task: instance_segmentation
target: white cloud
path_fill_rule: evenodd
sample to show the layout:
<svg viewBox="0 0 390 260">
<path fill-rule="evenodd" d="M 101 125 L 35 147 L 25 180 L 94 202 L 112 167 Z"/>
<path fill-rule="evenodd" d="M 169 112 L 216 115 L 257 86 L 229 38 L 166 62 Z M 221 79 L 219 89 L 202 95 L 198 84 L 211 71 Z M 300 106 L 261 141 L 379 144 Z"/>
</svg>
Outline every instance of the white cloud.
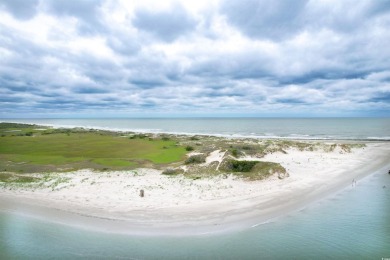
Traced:
<svg viewBox="0 0 390 260">
<path fill-rule="evenodd" d="M 354 111 L 358 115 L 390 114 L 390 61 L 390 49 L 386 46 L 390 39 L 390 8 L 383 1 L 301 1 L 293 6 L 285 1 L 250 1 L 234 2 L 229 0 L 199 1 L 84 1 L 80 3 L 65 1 L 31 1 L 29 10 L 19 1 L 4 0 L 0 6 L 0 60 L 0 109 L 16 115 L 30 111 L 53 113 L 59 112 L 73 114 L 85 111 L 118 111 L 129 116 L 133 113 L 180 113 L 184 115 L 196 113 L 232 114 L 237 113 L 263 114 L 278 112 L 288 115 L 292 113 L 349 114 Z"/>
</svg>

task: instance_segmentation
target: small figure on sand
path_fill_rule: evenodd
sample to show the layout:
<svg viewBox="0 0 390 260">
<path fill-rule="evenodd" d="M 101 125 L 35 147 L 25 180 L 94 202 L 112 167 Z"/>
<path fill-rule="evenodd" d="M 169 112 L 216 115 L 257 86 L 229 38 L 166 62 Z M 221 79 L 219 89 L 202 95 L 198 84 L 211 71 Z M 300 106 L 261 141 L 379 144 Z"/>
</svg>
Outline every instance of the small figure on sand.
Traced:
<svg viewBox="0 0 390 260">
<path fill-rule="evenodd" d="M 357 183 L 355 179 L 353 179 L 352 182 L 352 187 L 355 187 Z"/>
</svg>

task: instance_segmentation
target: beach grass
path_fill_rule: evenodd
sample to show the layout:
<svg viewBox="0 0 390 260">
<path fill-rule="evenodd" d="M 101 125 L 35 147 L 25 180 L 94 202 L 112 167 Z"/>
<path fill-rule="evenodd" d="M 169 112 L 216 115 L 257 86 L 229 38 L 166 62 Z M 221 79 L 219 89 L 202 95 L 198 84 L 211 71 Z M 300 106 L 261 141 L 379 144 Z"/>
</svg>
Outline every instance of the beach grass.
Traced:
<svg viewBox="0 0 390 260">
<path fill-rule="evenodd" d="M 6 173 L 2 172 L 4 173 L 0 173 L 0 182 L 7 183 L 19 183 L 19 184 L 35 182 L 40 179 L 29 176 L 18 175 L 11 173 Z"/>
</svg>

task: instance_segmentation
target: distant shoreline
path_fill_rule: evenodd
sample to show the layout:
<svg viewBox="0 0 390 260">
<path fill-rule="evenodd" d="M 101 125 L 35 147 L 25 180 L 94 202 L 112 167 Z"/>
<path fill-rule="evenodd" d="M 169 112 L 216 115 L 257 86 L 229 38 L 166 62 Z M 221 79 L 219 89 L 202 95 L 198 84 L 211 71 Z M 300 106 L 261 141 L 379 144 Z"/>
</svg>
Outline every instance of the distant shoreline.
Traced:
<svg viewBox="0 0 390 260">
<path fill-rule="evenodd" d="M 295 134 L 288 136 L 269 135 L 233 134 L 204 133 L 194 132 L 187 132 L 165 131 L 161 129 L 144 129 L 128 128 L 108 127 L 88 125 L 74 125 L 52 124 L 39 123 L 32 121 L 25 120 L 19 121 L 21 119 L 0 119 L 0 123 L 34 124 L 38 126 L 54 128 L 55 129 L 62 129 L 60 128 L 69 129 L 80 128 L 115 132 L 120 133 L 129 133 L 152 134 L 165 134 L 177 136 L 198 136 L 215 137 L 237 139 L 256 139 L 265 140 L 269 139 L 274 140 L 309 141 L 339 141 L 376 142 L 390 142 L 390 136 L 382 137 L 376 137 L 374 136 L 365 138 L 343 137 L 345 138 L 311 136 Z M 149 118 L 133 118 L 136 120 L 149 120 Z M 322 118 L 297 118 L 300 119 L 324 119 Z M 169 120 L 172 118 L 154 118 L 157 120 L 164 119 Z M 195 118 L 198 119 L 215 119 L 213 118 Z M 233 119 L 231 118 L 217 118 L 220 119 Z M 327 118 L 330 119 L 342 119 L 340 118 Z M 188 118 L 179 118 L 183 120 Z M 373 118 L 377 120 L 382 118 Z M 272 118 L 263 118 L 266 119 L 274 119 Z M 251 119 L 249 118 L 241 118 L 243 119 Z M 75 119 L 79 121 L 83 119 Z M 353 119 L 360 119 L 358 118 L 350 118 Z M 241 119 L 239 118 L 232 118 L 235 119 Z M 171 119 L 177 119 L 176 117 Z M 191 120 L 192 118 L 187 119 Z"/>
</svg>

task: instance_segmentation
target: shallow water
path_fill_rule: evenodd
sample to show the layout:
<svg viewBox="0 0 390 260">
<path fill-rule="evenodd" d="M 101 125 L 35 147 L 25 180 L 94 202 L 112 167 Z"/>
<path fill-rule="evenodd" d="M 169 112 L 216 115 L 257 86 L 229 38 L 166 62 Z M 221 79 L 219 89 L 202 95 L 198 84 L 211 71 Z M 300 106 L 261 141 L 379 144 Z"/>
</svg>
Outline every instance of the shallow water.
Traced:
<svg viewBox="0 0 390 260">
<path fill-rule="evenodd" d="M 380 259 L 390 256 L 390 175 L 383 170 L 360 181 L 355 188 L 349 187 L 338 193 L 313 204 L 301 211 L 292 213 L 266 224 L 261 225 L 238 232 L 219 235 L 184 237 L 139 237 L 93 232 L 46 222 L 32 218 L 0 213 L 0 259 L 18 258 L 25 259 L 71 258 L 108 259 L 275 259 L 350 259 L 354 258 L 363 259 Z"/>
<path fill-rule="evenodd" d="M 316 139 L 353 139 L 390 140 L 390 118 L 197 118 L 169 119 L 162 118 L 158 119 L 2 119 L 0 121 L 29 123 L 69 127 L 80 126 L 80 127 L 135 131 L 140 132 L 157 132 L 174 133 L 197 134 L 206 134 L 226 136 L 236 136 L 266 138 Z"/>
</svg>

